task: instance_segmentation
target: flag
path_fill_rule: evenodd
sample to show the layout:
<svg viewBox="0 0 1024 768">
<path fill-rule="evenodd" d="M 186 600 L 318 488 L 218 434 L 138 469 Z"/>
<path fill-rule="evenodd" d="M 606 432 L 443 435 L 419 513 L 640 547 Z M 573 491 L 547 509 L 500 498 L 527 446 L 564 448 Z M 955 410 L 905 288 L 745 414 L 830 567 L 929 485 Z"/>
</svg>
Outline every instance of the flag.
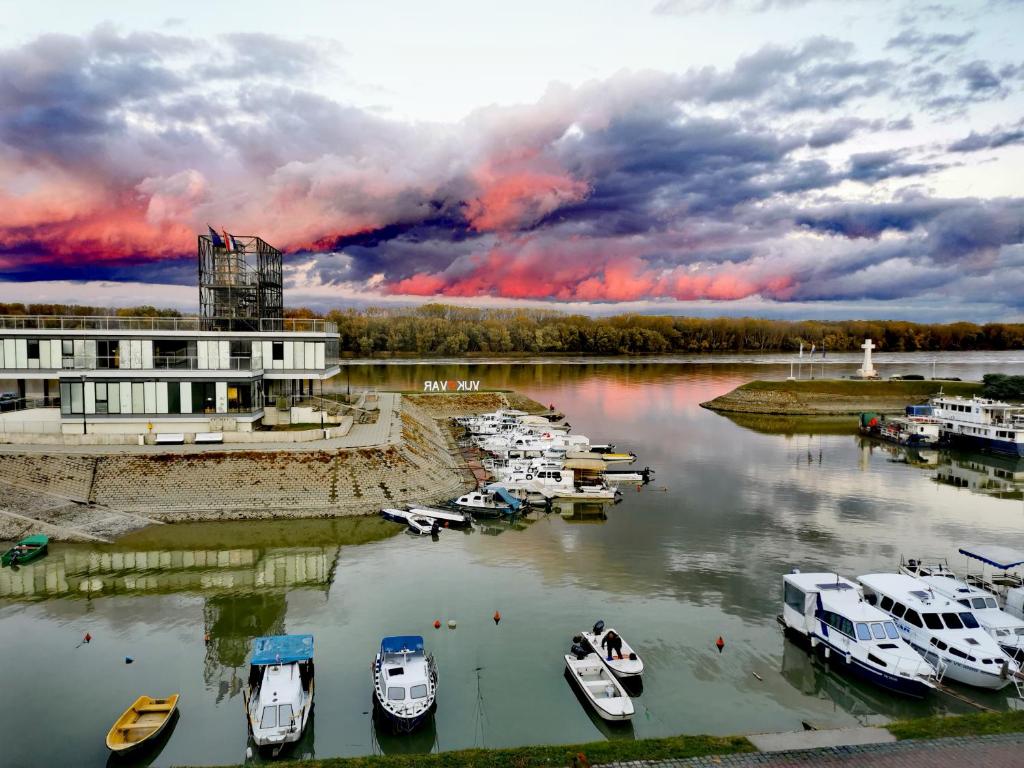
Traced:
<svg viewBox="0 0 1024 768">
<path fill-rule="evenodd" d="M 227 230 L 222 230 L 223 242 L 224 240 L 226 250 L 231 251 L 235 250 L 233 240 L 231 236 L 225 231 Z"/>
<path fill-rule="evenodd" d="M 211 240 L 214 247 L 223 247 L 225 246 L 224 242 L 221 237 L 212 227 L 208 225 Z"/>
</svg>

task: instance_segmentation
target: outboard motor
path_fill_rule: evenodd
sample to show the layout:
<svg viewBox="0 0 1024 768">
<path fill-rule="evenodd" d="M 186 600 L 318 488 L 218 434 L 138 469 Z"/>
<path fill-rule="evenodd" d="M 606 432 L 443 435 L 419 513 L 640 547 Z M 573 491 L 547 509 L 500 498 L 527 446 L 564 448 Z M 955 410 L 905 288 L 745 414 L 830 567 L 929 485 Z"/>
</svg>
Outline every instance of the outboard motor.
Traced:
<svg viewBox="0 0 1024 768">
<path fill-rule="evenodd" d="M 594 625 L 591 632 L 595 635 L 600 635 L 604 631 L 605 623 L 603 620 L 598 620 Z"/>
<path fill-rule="evenodd" d="M 578 642 L 574 642 L 569 652 L 578 660 L 584 659 L 589 653 L 588 649 Z"/>
</svg>

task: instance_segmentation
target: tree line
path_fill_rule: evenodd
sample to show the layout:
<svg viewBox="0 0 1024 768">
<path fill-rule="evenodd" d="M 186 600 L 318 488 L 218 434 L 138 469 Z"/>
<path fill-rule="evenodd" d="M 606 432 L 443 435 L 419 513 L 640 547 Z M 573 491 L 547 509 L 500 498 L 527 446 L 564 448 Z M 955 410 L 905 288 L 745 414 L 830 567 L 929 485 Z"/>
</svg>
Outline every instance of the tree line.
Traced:
<svg viewBox="0 0 1024 768">
<path fill-rule="evenodd" d="M 814 344 L 818 351 L 833 352 L 858 351 L 865 337 L 873 339 L 879 351 L 1003 350 L 1024 348 L 1024 323 L 970 323 L 928 324 L 889 320 L 790 321 L 739 317 L 705 318 L 632 314 L 602 317 L 568 314 L 552 310 L 467 308 L 441 304 L 428 304 L 412 308 L 338 309 L 323 313 L 304 308 L 286 310 L 287 317 L 322 317 L 337 323 L 342 352 L 360 356 L 388 355 L 445 356 L 509 354 L 646 355 L 673 353 L 744 353 L 797 352 L 802 344 L 807 352 Z M 0 314 L 115 314 L 125 316 L 181 315 L 180 311 L 143 307 L 112 309 L 53 304 L 0 304 Z"/>
</svg>

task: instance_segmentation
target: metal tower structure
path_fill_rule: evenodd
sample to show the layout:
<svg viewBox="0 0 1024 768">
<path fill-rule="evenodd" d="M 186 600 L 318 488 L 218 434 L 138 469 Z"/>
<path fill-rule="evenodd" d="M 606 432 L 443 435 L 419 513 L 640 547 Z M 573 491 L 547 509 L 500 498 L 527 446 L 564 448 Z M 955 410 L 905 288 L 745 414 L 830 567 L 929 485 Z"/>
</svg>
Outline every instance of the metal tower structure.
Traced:
<svg viewBox="0 0 1024 768">
<path fill-rule="evenodd" d="M 200 314 L 204 330 L 241 331 L 268 331 L 283 330 L 283 294 L 282 253 L 256 236 L 230 236 L 231 250 L 219 237 L 216 245 L 210 235 L 198 235 L 198 259 L 200 302 Z"/>
</svg>

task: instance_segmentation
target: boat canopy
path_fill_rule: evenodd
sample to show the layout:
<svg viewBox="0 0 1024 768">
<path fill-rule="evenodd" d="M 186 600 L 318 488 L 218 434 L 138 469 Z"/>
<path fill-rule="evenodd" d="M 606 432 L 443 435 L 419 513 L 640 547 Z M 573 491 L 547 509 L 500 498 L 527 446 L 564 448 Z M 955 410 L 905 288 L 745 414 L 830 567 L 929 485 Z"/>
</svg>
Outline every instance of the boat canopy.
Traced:
<svg viewBox="0 0 1024 768">
<path fill-rule="evenodd" d="M 1024 564 L 1024 552 L 1000 545 L 982 545 L 980 546 L 964 546 L 959 548 L 959 552 L 967 556 L 981 561 L 1001 570 L 1007 570 Z"/>
<path fill-rule="evenodd" d="M 251 664 L 257 666 L 262 666 L 305 661 L 313 658 L 313 635 L 289 635 L 262 637 L 256 638 L 253 643 L 253 653 Z"/>
<path fill-rule="evenodd" d="M 493 492 L 514 510 L 516 510 L 520 507 L 521 503 L 520 501 L 511 495 L 505 487 L 498 485 L 492 486 Z"/>
<path fill-rule="evenodd" d="M 603 472 L 607 467 L 607 463 L 601 459 L 567 459 L 564 463 L 564 468 L 570 470 L 590 471 L 597 472 Z"/>
<path fill-rule="evenodd" d="M 382 639 L 381 644 L 382 653 L 424 652 L 423 636 L 390 636 Z"/>
</svg>

